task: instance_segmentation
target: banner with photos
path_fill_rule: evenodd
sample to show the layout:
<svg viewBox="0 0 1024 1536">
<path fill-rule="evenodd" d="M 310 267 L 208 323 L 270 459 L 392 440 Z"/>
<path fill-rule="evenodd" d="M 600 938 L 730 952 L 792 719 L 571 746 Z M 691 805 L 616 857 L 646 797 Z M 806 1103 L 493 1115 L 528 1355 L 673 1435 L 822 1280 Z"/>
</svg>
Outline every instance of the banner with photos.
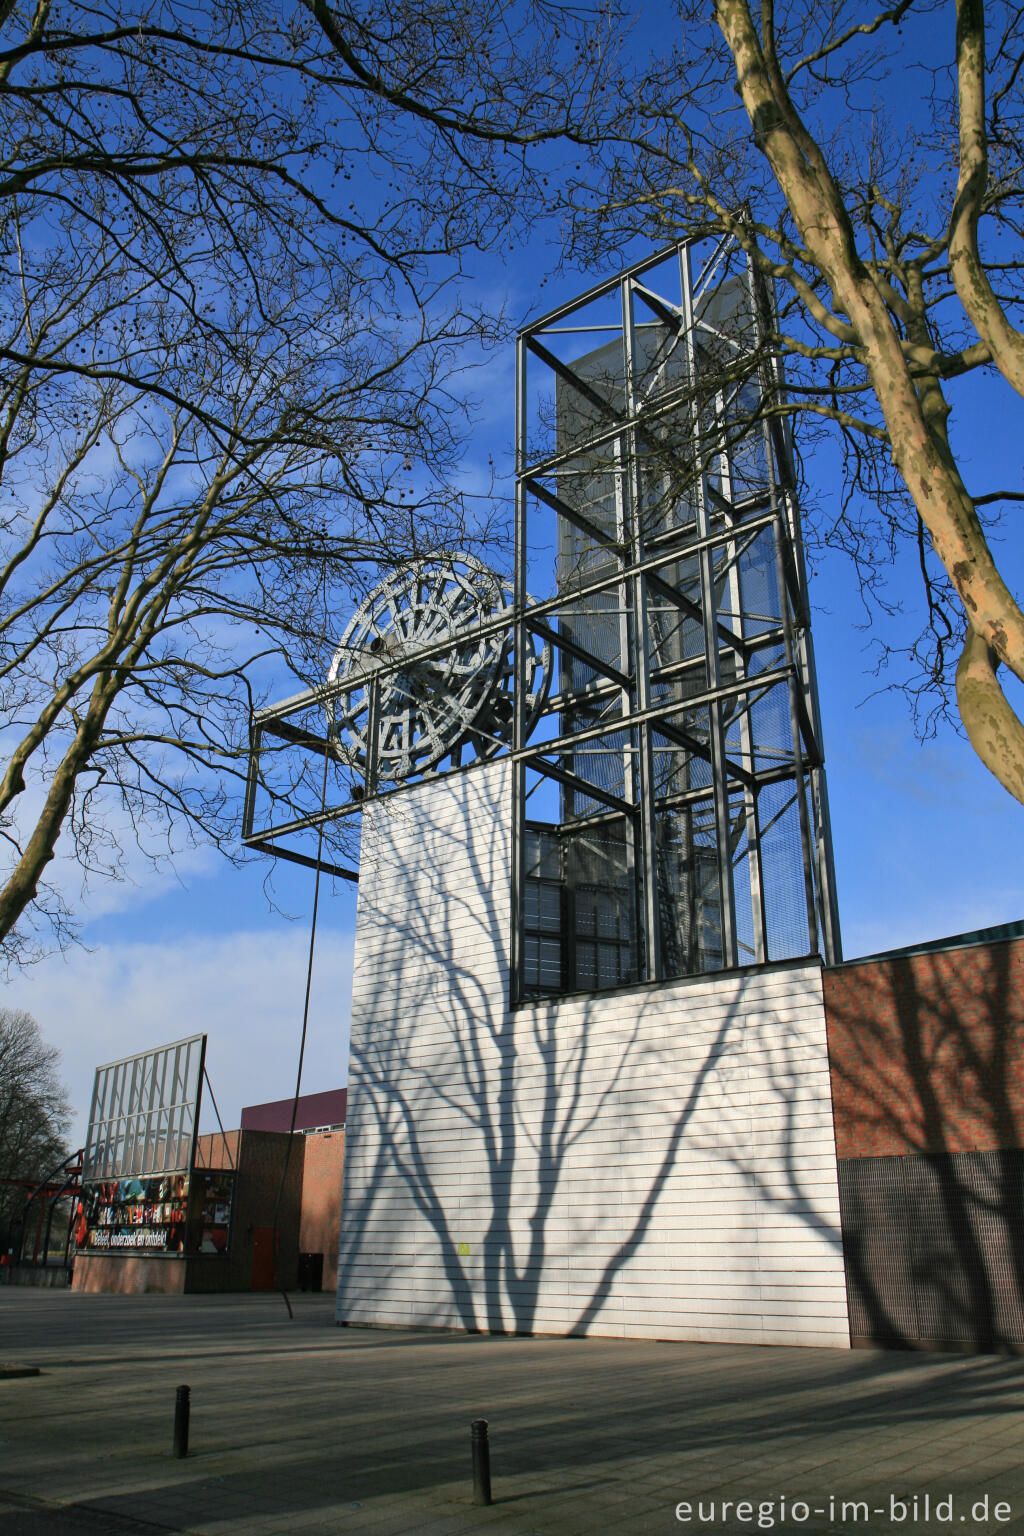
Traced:
<svg viewBox="0 0 1024 1536">
<path fill-rule="evenodd" d="M 148 1253 L 174 1255 L 193 1253 L 224 1254 L 228 1251 L 234 1186 L 234 1172 L 202 1170 L 189 1174 L 101 1181 L 84 1185 L 75 1230 L 77 1249 L 91 1253 Z"/>
</svg>

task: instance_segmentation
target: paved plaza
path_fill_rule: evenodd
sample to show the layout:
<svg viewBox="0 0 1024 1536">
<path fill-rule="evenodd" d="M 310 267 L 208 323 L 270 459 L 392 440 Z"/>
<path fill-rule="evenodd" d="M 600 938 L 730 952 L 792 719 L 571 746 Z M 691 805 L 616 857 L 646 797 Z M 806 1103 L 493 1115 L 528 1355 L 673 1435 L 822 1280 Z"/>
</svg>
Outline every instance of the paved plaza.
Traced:
<svg viewBox="0 0 1024 1536">
<path fill-rule="evenodd" d="M 0 1361 L 36 1365 L 40 1375 L 0 1380 L 0 1530 L 7 1536 L 149 1536 L 160 1530 L 216 1536 L 473 1536 L 490 1531 L 505 1536 L 744 1531 L 1024 1533 L 1024 1360 L 584 1339 L 521 1339 L 336 1328 L 329 1296 L 297 1295 L 291 1321 L 280 1297 L 104 1297 L 7 1287 L 0 1290 Z M 469 1423 L 480 1416 L 490 1420 L 494 1504 L 481 1510 L 471 1503 Z M 175 1388 L 192 1387 L 191 1447 L 185 1461 L 171 1456 Z M 676 1520 L 679 1504 L 691 1506 L 689 1521 Z"/>
</svg>

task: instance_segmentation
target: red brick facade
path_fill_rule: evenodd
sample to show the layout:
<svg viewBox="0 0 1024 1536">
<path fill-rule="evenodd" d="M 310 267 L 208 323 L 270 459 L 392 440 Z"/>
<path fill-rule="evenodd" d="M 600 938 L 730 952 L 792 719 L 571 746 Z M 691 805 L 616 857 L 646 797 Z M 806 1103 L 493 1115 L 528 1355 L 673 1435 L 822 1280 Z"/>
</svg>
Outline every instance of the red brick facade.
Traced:
<svg viewBox="0 0 1024 1536">
<path fill-rule="evenodd" d="M 915 1153 L 947 1153 L 1024 1147 L 1024 938 L 858 962 L 823 971 L 838 1157 L 842 1159 Z"/>
<path fill-rule="evenodd" d="M 255 1254 L 260 1241 L 271 1241 L 276 1214 L 279 1226 L 276 1278 L 287 1290 L 297 1287 L 299 1254 L 304 1252 L 323 1253 L 323 1290 L 332 1291 L 336 1285 L 345 1132 L 296 1135 L 254 1130 L 234 1130 L 200 1135 L 196 1145 L 196 1168 L 236 1169 L 236 1180 L 230 1251 L 226 1256 L 144 1256 L 80 1254 L 75 1261 L 73 1284 L 74 1290 L 129 1293 L 239 1291 L 274 1285 L 275 1265 L 261 1275 Z M 287 1159 L 287 1171 L 280 1208 L 277 1200 Z"/>
<path fill-rule="evenodd" d="M 339 1246 L 345 1131 L 341 1130 L 302 1136 L 303 1148 L 302 1200 L 299 1236 L 299 1252 L 323 1253 L 323 1291 L 335 1291 L 337 1283 L 337 1263 Z"/>
</svg>

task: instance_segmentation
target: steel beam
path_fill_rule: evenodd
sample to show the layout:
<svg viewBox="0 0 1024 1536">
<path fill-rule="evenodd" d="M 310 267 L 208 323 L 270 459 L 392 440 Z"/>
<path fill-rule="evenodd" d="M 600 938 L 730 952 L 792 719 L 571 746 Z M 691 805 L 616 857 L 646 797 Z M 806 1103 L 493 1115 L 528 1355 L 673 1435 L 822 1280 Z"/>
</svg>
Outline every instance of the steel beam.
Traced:
<svg viewBox="0 0 1024 1536">
<path fill-rule="evenodd" d="M 538 772 L 557 781 L 581 796 L 598 801 L 630 818 L 635 812 L 636 807 L 601 787 L 590 783 L 560 765 L 551 763 L 543 756 L 538 754 L 531 757 L 526 765 Z"/>
</svg>

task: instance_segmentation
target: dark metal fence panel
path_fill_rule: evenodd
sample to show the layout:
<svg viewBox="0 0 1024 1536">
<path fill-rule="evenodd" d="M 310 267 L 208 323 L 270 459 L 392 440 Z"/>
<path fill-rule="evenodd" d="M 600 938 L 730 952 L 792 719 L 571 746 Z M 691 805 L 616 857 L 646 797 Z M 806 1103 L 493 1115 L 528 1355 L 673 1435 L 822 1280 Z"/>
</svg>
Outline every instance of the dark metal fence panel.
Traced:
<svg viewBox="0 0 1024 1536">
<path fill-rule="evenodd" d="M 1024 1345 L 1024 1149 L 848 1159 L 839 1160 L 839 1189 L 853 1342 L 895 1346 L 997 1350 Z"/>
</svg>

